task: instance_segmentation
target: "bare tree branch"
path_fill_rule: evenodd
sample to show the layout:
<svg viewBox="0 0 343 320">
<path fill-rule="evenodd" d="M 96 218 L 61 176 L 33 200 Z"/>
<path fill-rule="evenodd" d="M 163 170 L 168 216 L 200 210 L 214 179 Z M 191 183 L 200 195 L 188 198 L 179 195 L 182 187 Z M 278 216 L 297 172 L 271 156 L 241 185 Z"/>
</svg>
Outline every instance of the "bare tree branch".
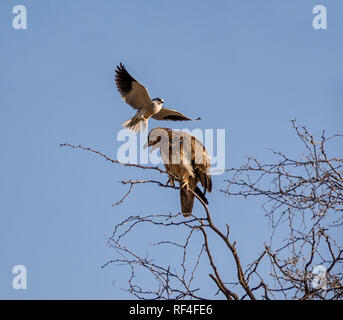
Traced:
<svg viewBox="0 0 343 320">
<path fill-rule="evenodd" d="M 237 251 L 236 242 L 231 240 L 229 223 L 224 226 L 216 225 L 207 206 L 198 195 L 193 192 L 195 197 L 202 206 L 204 216 L 193 215 L 187 220 L 179 213 L 137 215 L 131 216 L 117 223 L 112 234 L 107 240 L 107 245 L 115 250 L 116 258 L 104 264 L 103 268 L 110 266 L 125 267 L 129 271 L 126 290 L 139 299 L 204 299 L 201 288 L 196 286 L 197 281 L 202 275 L 199 266 L 206 266 L 207 274 L 218 290 L 213 295 L 222 294 L 227 300 L 250 299 L 343 299 L 343 254 L 342 241 L 337 235 L 342 233 L 343 217 L 343 158 L 328 156 L 327 143 L 343 136 L 339 135 L 326 137 L 324 130 L 318 140 L 304 127 L 300 127 L 292 120 L 292 126 L 304 147 L 304 151 L 299 159 L 294 159 L 281 152 L 272 151 L 275 161 L 265 164 L 250 156 L 240 168 L 227 169 L 225 180 L 226 188 L 219 191 L 230 197 L 256 198 L 263 199 L 261 206 L 271 226 L 270 235 L 257 257 L 251 257 L 249 264 L 243 265 L 241 261 L 242 253 Z M 145 254 L 138 253 L 137 248 L 128 245 L 140 227 L 163 231 L 164 238 L 158 241 L 150 242 L 149 247 L 174 252 L 169 262 L 150 257 L 149 249 Z M 113 206 L 122 205 L 137 185 L 151 185 L 171 191 L 180 189 L 179 187 L 147 178 L 119 181 L 124 185 L 129 185 L 129 189 Z M 211 244 L 212 238 L 223 243 L 234 266 L 235 282 L 226 282 L 223 270 L 226 266 L 218 263 L 220 253 Z M 122 163 L 109 157 L 103 153 L 81 145 L 61 144 L 61 146 L 91 152 L 116 165 L 135 167 L 168 175 L 166 171 L 158 167 Z M 321 281 L 325 281 L 325 287 L 314 272 L 315 266 L 322 266 L 326 270 Z M 152 278 L 149 286 L 138 276 L 143 273 Z"/>
</svg>

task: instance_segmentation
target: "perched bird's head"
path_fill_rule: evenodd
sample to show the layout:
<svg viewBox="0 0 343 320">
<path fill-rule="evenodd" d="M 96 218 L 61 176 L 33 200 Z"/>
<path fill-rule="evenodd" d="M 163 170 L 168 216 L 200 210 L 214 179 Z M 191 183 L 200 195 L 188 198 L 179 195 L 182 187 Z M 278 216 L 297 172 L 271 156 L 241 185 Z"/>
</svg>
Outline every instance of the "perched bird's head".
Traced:
<svg viewBox="0 0 343 320">
<path fill-rule="evenodd" d="M 161 105 L 163 105 L 164 101 L 164 99 L 160 98 L 155 98 L 151 100 L 154 101 Z"/>
<path fill-rule="evenodd" d="M 165 128 L 156 127 L 158 128 L 154 128 L 149 132 L 147 144 L 146 142 L 143 147 L 146 148 L 150 146 L 151 147 L 151 151 L 157 148 L 160 148 L 164 146 L 168 146 L 169 144 L 169 137 L 168 130 Z"/>
</svg>

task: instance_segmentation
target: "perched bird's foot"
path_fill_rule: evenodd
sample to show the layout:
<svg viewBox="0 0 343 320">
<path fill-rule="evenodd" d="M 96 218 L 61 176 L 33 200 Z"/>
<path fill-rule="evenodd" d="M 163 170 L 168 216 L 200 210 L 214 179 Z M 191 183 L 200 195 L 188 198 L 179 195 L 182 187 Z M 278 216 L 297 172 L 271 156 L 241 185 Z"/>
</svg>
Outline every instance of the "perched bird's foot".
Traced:
<svg viewBox="0 0 343 320">
<path fill-rule="evenodd" d="M 181 189 L 186 188 L 184 189 L 189 190 L 189 185 L 187 180 L 186 182 L 185 182 L 181 185 Z"/>
<path fill-rule="evenodd" d="M 173 179 L 169 178 L 166 183 L 167 187 L 169 184 L 173 187 L 175 187 L 175 184 Z"/>
<path fill-rule="evenodd" d="M 170 183 L 172 187 L 176 187 L 175 186 L 174 178 L 170 176 L 169 179 Z"/>
</svg>

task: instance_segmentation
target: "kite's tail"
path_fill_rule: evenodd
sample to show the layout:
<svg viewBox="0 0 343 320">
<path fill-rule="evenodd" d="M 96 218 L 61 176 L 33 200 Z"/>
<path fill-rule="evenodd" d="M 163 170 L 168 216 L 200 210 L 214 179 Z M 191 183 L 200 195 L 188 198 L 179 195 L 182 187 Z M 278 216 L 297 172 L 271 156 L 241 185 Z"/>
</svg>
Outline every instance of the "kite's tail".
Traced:
<svg viewBox="0 0 343 320">
<path fill-rule="evenodd" d="M 147 128 L 148 120 L 142 119 L 144 118 L 134 116 L 134 117 L 126 121 L 122 124 L 122 126 L 133 132 L 137 133 L 141 131 L 145 131 Z"/>
</svg>

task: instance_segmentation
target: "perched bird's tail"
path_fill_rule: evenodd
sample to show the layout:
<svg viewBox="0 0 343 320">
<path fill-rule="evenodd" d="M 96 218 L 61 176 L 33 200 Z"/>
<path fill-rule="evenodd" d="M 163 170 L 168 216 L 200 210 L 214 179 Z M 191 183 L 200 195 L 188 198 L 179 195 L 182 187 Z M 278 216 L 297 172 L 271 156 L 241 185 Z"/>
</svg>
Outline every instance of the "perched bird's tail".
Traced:
<svg viewBox="0 0 343 320">
<path fill-rule="evenodd" d="M 192 191 L 188 190 L 185 188 L 181 188 L 180 191 L 181 206 L 183 217 L 187 217 L 191 216 L 194 203 L 194 197 L 195 197 Z M 205 204 L 208 204 L 208 201 L 203 192 L 196 186 L 194 190 L 194 191 L 201 199 Z"/>
<path fill-rule="evenodd" d="M 141 131 L 146 131 L 148 122 L 148 120 L 142 119 L 144 118 L 134 116 L 134 117 L 126 121 L 122 124 L 122 126 L 133 132 L 137 133 Z"/>
<path fill-rule="evenodd" d="M 194 195 L 191 191 L 186 189 L 187 188 L 181 188 L 180 191 L 181 208 L 183 216 L 186 217 L 187 217 L 191 216 L 194 203 Z"/>
</svg>

